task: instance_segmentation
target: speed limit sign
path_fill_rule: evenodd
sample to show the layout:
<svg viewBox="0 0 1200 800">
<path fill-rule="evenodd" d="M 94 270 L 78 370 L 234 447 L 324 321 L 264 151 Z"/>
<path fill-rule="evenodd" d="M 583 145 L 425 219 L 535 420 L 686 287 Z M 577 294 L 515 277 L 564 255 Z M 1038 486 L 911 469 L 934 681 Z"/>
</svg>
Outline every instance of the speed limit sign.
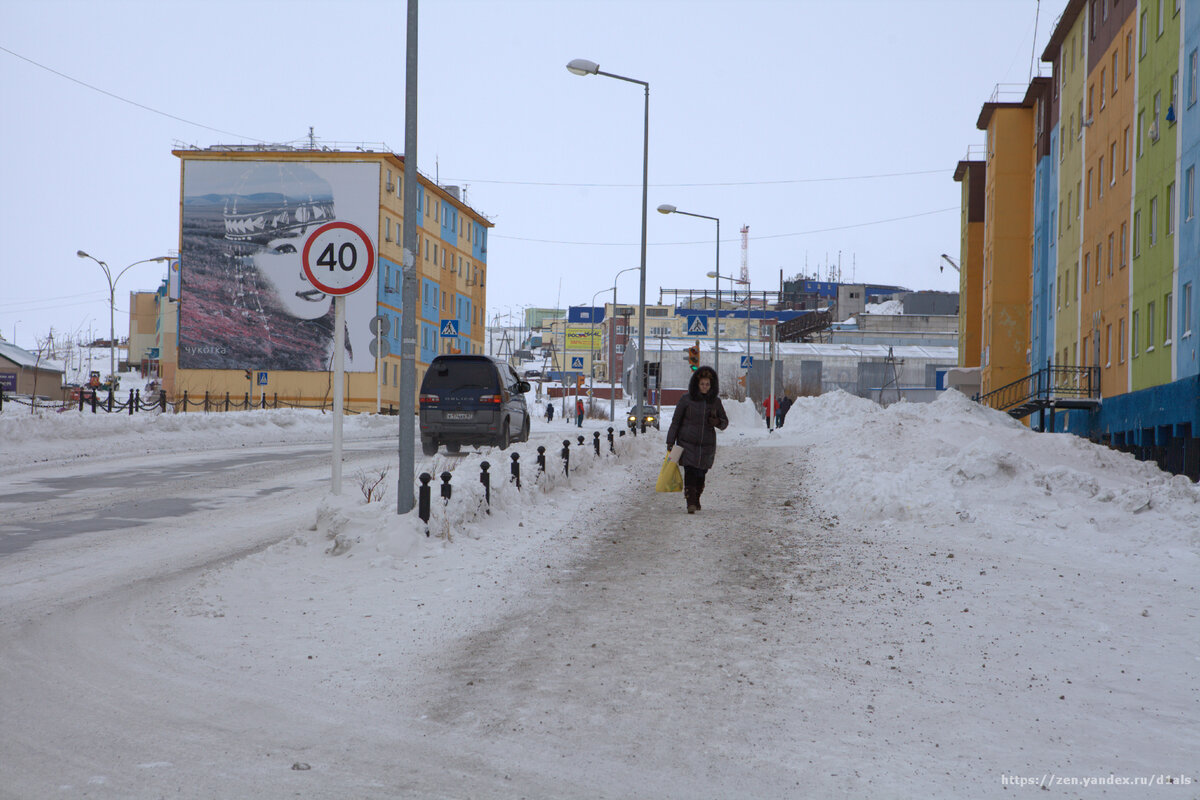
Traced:
<svg viewBox="0 0 1200 800">
<path fill-rule="evenodd" d="M 305 274 L 314 287 L 330 295 L 345 295 L 353 293 L 363 286 L 372 276 L 375 258 L 374 249 L 370 240 L 360 227 L 348 222 L 334 221 L 317 228 L 308 238 L 304 244 L 302 261 Z"/>
</svg>

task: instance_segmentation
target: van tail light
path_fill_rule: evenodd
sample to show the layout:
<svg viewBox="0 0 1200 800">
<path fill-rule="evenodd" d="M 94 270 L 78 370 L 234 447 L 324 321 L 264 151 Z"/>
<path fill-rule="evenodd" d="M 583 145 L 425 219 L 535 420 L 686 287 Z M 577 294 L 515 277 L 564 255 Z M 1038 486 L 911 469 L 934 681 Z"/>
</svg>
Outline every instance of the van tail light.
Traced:
<svg viewBox="0 0 1200 800">
<path fill-rule="evenodd" d="M 479 401 L 482 403 L 501 404 L 502 400 L 502 396 L 497 394 L 491 395 L 480 395 Z"/>
<path fill-rule="evenodd" d="M 437 403 L 440 399 L 438 395 L 430 394 L 423 394 L 419 396 L 419 403 Z"/>
</svg>

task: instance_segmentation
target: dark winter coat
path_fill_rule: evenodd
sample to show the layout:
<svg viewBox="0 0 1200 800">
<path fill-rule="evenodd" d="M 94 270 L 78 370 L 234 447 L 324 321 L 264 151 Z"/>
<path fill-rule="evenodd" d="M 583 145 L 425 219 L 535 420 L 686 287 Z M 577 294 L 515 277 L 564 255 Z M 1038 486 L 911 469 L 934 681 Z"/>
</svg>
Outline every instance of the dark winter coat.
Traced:
<svg viewBox="0 0 1200 800">
<path fill-rule="evenodd" d="M 716 431 L 727 429 L 728 419 L 719 396 L 719 387 L 715 370 L 705 365 L 692 374 L 687 393 L 681 398 L 676 407 L 667 433 L 666 442 L 668 449 L 677 444 L 685 448 L 679 465 L 704 469 L 712 468 L 716 449 Z M 709 392 L 701 395 L 699 388 L 699 379 L 706 376 L 711 380 Z"/>
</svg>

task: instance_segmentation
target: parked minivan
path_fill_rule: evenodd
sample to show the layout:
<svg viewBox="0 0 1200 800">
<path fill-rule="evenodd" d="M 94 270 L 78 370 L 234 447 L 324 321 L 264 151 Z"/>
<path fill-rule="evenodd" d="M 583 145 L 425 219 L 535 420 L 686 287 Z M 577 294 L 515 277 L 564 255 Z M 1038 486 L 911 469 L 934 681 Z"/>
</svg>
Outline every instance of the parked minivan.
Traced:
<svg viewBox="0 0 1200 800">
<path fill-rule="evenodd" d="M 432 362 L 422 381 L 419 398 L 419 419 L 422 448 L 425 455 L 434 455 L 442 444 L 450 453 L 457 453 L 462 446 L 496 446 L 506 450 L 512 441 L 527 441 L 530 433 L 530 420 L 524 393 L 530 391 L 530 384 L 520 379 L 508 362 L 483 355 L 438 355 Z"/>
</svg>

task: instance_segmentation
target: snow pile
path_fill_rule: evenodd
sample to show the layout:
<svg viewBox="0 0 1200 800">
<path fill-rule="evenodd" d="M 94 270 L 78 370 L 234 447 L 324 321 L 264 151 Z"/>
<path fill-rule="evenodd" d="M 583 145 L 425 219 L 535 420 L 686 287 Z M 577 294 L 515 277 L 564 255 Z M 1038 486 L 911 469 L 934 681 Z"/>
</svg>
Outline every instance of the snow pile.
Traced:
<svg viewBox="0 0 1200 800">
<path fill-rule="evenodd" d="M 615 453 L 609 453 L 607 441 L 601 438 L 601 455 L 596 457 L 592 440 L 581 446 L 572 440 L 569 477 L 564 473 L 560 447 L 545 450 L 546 472 L 539 473 L 536 462 L 527 455 L 521 459 L 521 489 L 512 481 L 510 452 L 491 451 L 487 454 L 462 457 L 437 456 L 428 468 L 430 493 L 430 518 L 427 525 L 416 513 L 397 518 L 394 503 L 363 503 L 363 496 L 354 488 L 345 489 L 342 497 L 327 496 L 318 508 L 314 528 L 318 541 L 328 542 L 324 555 L 366 558 L 370 567 L 400 568 L 416 558 L 422 558 L 464 539 L 476 541 L 490 537 L 503 537 L 505 546 L 514 546 L 514 536 L 529 542 L 536 534 L 533 524 L 526 530 L 524 520 L 559 519 L 579 501 L 579 492 L 609 481 L 633 463 L 644 463 L 664 450 L 660 436 L 617 437 L 614 441 Z M 442 474 L 450 473 L 451 499 L 448 503 L 441 498 Z M 482 461 L 489 462 L 490 501 L 481 480 Z"/>
<path fill-rule="evenodd" d="M 930 526 L 975 525 L 979 537 L 1078 546 L 1132 556 L 1148 546 L 1195 552 L 1200 546 L 1200 488 L 1185 477 L 1162 472 L 1156 465 L 1074 436 L 1034 433 L 1006 414 L 981 406 L 955 391 L 946 391 L 931 405 L 899 403 L 885 409 L 842 392 L 797 400 L 779 434 L 817 449 L 824 456 L 815 460 L 822 489 L 841 498 L 842 518 L 884 527 L 915 523 Z"/>
<path fill-rule="evenodd" d="M 270 444 L 286 440 L 290 442 L 329 441 L 332 429 L 332 416 L 319 410 L 291 409 L 174 414 L 152 411 L 133 414 L 80 411 L 32 411 L 28 406 L 7 402 L 0 416 L 0 447 L 6 459 L 29 463 L 52 460 L 152 452 L 174 452 L 211 447 L 215 439 L 227 446 Z M 344 436 L 349 439 L 397 434 L 397 418 L 388 416 L 356 415 L 344 417 Z"/>
<path fill-rule="evenodd" d="M 904 312 L 903 302 L 900 300 L 893 299 L 878 303 L 868 303 L 865 307 L 862 313 L 866 314 L 883 315 L 902 315 Z"/>
</svg>

